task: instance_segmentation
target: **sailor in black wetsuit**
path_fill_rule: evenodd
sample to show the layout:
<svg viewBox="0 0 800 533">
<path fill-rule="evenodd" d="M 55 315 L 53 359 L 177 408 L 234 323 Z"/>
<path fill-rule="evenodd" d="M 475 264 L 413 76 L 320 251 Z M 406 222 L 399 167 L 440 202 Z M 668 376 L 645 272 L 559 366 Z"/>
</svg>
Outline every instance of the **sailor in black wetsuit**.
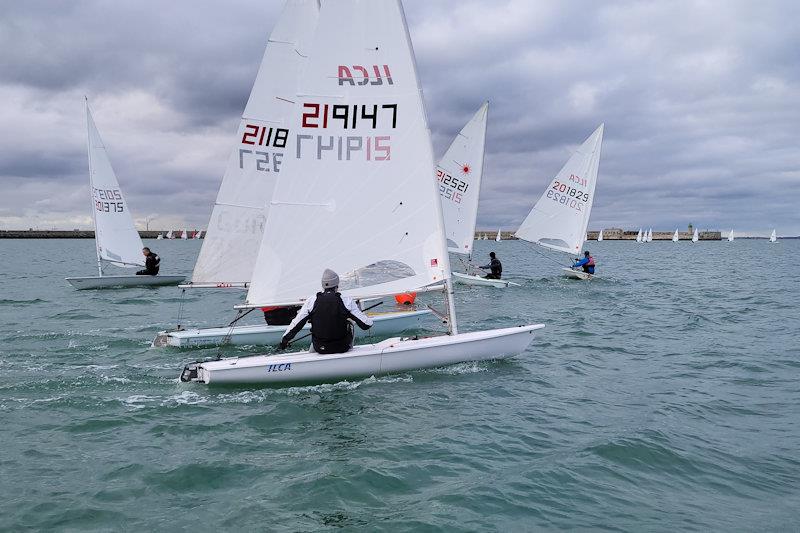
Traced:
<svg viewBox="0 0 800 533">
<path fill-rule="evenodd" d="M 351 298 L 342 296 L 337 291 L 339 280 L 338 274 L 327 268 L 322 275 L 322 285 L 323 291 L 306 300 L 294 319 L 285 332 L 279 345 L 279 349 L 285 349 L 293 338 L 305 325 L 310 319 L 312 334 L 312 344 L 315 351 L 321 354 L 333 354 L 346 352 L 352 347 L 353 339 L 353 332 L 351 320 L 364 330 L 369 329 L 373 323 L 372 319 L 362 312 Z"/>
<path fill-rule="evenodd" d="M 137 275 L 149 275 L 154 276 L 158 275 L 160 264 L 160 259 L 158 255 L 150 250 L 148 247 L 144 247 L 142 252 L 146 259 L 145 262 L 145 269 L 136 272 Z"/>
<path fill-rule="evenodd" d="M 492 271 L 484 277 L 487 279 L 501 279 L 502 271 L 502 264 L 496 257 L 495 252 L 490 252 L 489 256 L 491 260 L 489 264 L 478 268 L 483 269 L 489 269 Z"/>
</svg>

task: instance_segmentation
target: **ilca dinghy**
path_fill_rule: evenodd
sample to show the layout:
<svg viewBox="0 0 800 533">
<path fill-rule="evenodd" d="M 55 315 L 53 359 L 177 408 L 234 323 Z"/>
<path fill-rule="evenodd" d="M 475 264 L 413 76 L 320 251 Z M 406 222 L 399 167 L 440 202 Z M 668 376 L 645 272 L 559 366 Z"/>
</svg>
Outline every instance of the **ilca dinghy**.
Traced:
<svg viewBox="0 0 800 533">
<path fill-rule="evenodd" d="M 543 247 L 575 256 L 580 253 L 587 236 L 586 232 L 593 202 L 598 174 L 600 154 L 604 127 L 602 123 L 573 155 L 550 183 L 545 191 L 516 232 L 517 237 Z M 594 275 L 569 268 L 562 269 L 566 277 L 576 279 L 591 279 Z"/>
<path fill-rule="evenodd" d="M 486 279 L 471 263 L 479 196 L 484 164 L 485 138 L 488 114 L 488 101 L 482 106 L 459 133 L 450 146 L 436 168 L 436 174 L 439 185 L 448 251 L 468 259 L 458 258 L 467 270 L 475 273 L 452 272 L 453 280 L 462 284 L 502 288 L 517 284 L 506 280 Z"/>
<path fill-rule="evenodd" d="M 236 135 L 236 142 L 229 159 L 190 283 L 180 286 L 185 289 L 210 289 L 243 290 L 249 287 L 277 179 L 284 170 L 285 158 L 295 153 L 297 140 L 287 129 L 296 98 L 298 75 L 306 61 L 319 15 L 317 0 L 290 0 L 285 5 L 274 26 Z M 152 346 L 199 347 L 225 344 L 240 345 L 259 345 L 278 344 L 287 326 L 261 324 L 240 324 L 239 315 L 232 325 L 208 328 L 179 328 L 158 332 Z M 356 327 L 356 336 L 379 337 L 419 329 L 432 320 L 432 313 L 427 309 L 410 308 L 385 312 L 369 312 L 375 323 L 366 333 Z M 381 153 L 373 146 L 374 153 Z"/>
<path fill-rule="evenodd" d="M 183 281 L 184 276 L 150 275 L 104 275 L 104 268 L 109 265 L 125 268 L 144 268 L 143 245 L 140 236 L 135 228 L 128 204 L 125 200 L 107 154 L 105 146 L 95 125 L 86 99 L 86 110 L 88 137 L 89 178 L 95 236 L 98 276 L 86 277 L 70 277 L 65 279 L 77 290 L 119 287 L 132 287 L 170 285 L 175 285 Z"/>
<path fill-rule="evenodd" d="M 466 361 L 505 358 L 523 353 L 542 324 L 458 334 L 450 280 L 450 268 L 439 196 L 431 171 L 434 167 L 430 137 L 411 44 L 401 4 L 398 0 L 344 0 L 322 3 L 314 40 L 296 92 L 298 104 L 288 125 L 297 148 L 288 153 L 275 186 L 258 255 L 244 308 L 295 304 L 319 291 L 321 274 L 325 266 L 352 280 L 348 289 L 340 285 L 340 292 L 357 300 L 394 294 L 445 283 L 450 335 L 427 338 L 391 338 L 378 343 L 356 346 L 346 353 L 325 356 L 310 351 L 231 358 L 187 364 L 180 380 L 212 384 L 237 383 L 279 383 L 335 381 L 439 366 Z M 376 270 L 376 265 L 383 265 L 385 276 L 354 275 L 360 271 Z"/>
</svg>

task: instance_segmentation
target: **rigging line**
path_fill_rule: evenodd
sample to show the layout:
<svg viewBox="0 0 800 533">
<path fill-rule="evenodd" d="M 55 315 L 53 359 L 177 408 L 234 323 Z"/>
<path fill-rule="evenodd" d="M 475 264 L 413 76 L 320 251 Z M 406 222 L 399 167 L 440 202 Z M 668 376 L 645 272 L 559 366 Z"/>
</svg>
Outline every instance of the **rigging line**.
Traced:
<svg viewBox="0 0 800 533">
<path fill-rule="evenodd" d="M 563 263 L 562 263 L 551 256 L 540 250 L 539 250 L 537 246 L 534 246 L 533 249 L 536 253 L 540 254 L 543 257 L 563 267 Z"/>
<path fill-rule="evenodd" d="M 177 328 L 176 328 L 179 332 L 182 328 L 181 327 L 182 313 L 183 315 L 184 300 L 186 289 L 182 289 L 177 319 Z"/>
<path fill-rule="evenodd" d="M 242 309 L 238 309 L 237 316 L 234 320 L 229 323 L 228 329 L 226 333 L 218 347 L 217 353 L 216 360 L 221 360 L 223 355 L 222 350 L 224 346 L 230 343 L 235 325 L 236 322 L 255 308 L 253 308 L 244 313 Z"/>
</svg>

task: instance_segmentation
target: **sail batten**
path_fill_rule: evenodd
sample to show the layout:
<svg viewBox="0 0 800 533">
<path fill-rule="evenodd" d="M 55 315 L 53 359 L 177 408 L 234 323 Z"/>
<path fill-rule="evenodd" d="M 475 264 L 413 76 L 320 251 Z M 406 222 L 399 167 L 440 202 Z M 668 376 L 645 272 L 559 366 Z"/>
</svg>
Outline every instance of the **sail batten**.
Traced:
<svg viewBox="0 0 800 533">
<path fill-rule="evenodd" d="M 579 252 L 585 240 L 597 179 L 604 126 L 601 124 L 570 158 L 551 182 L 545 192 L 538 201 L 515 234 L 518 238 L 556 250 L 571 254 Z M 560 242 L 565 245 L 554 244 Z"/>
</svg>

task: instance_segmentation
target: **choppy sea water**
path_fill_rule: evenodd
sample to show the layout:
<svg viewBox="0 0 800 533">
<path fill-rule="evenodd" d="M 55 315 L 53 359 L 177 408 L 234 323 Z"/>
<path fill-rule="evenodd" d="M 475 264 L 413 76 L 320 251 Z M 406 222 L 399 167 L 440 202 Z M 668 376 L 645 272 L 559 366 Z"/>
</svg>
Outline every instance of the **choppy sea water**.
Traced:
<svg viewBox="0 0 800 533">
<path fill-rule="evenodd" d="M 603 277 L 587 283 L 559 279 L 558 254 L 544 253 L 523 242 L 476 242 L 478 259 L 496 250 L 508 276 L 524 286 L 505 290 L 459 287 L 457 297 L 460 327 L 465 331 L 541 321 L 547 325 L 526 353 L 508 361 L 471 364 L 335 384 L 277 389 L 250 387 L 216 389 L 175 382 L 185 361 L 216 355 L 216 349 L 183 351 L 149 348 L 156 331 L 175 325 L 182 296 L 177 288 L 75 291 L 62 278 L 94 274 L 92 240 L 0 241 L 3 269 L 0 275 L 0 529 L 259 530 L 484 530 L 599 529 L 641 531 L 773 530 L 796 531 L 800 528 L 800 316 L 800 283 L 794 273 L 800 241 L 670 242 L 641 244 L 622 242 L 589 243 Z M 183 323 L 216 326 L 231 320 L 239 292 L 189 293 L 184 299 Z M 151 245 L 164 259 L 163 273 L 189 273 L 200 246 L 194 241 L 152 241 Z M 226 350 L 230 354 L 259 350 L 252 347 Z"/>
</svg>

